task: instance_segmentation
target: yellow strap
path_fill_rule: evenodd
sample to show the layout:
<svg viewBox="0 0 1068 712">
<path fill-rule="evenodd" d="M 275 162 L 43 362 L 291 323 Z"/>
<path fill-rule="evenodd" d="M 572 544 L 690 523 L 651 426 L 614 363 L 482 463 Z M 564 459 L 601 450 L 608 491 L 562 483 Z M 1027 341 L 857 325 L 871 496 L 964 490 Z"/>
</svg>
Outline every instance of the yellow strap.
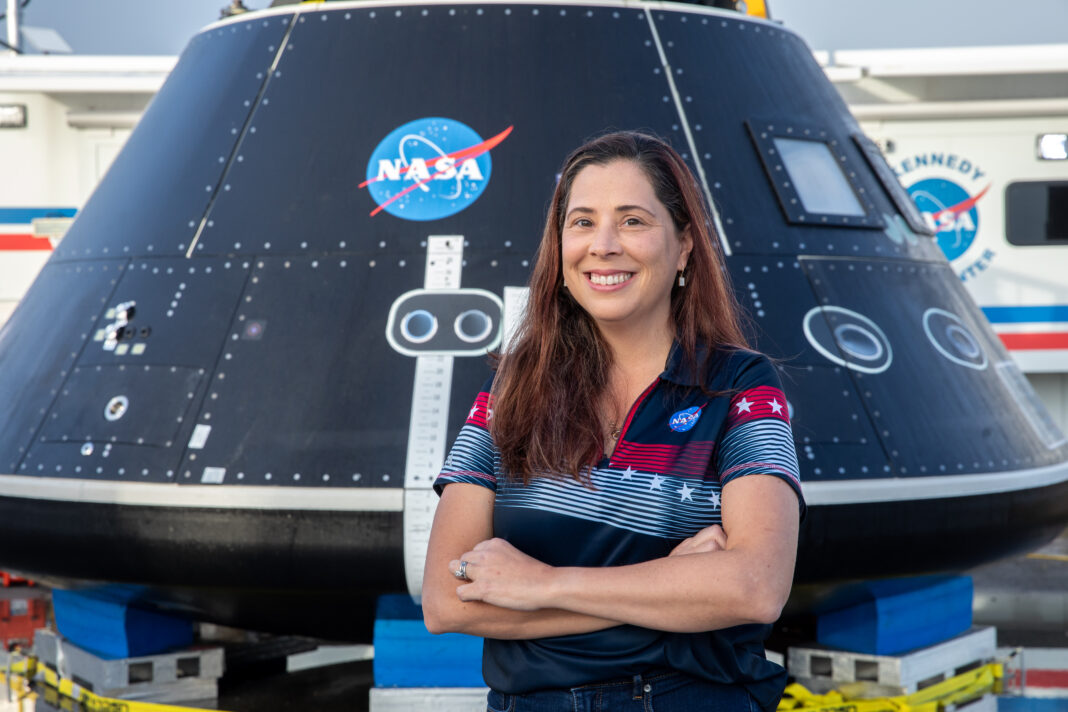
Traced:
<svg viewBox="0 0 1068 712">
<path fill-rule="evenodd" d="M 816 695 L 797 682 L 787 686 L 778 707 L 779 712 L 793 711 L 798 712 L 943 712 L 947 709 L 990 693 L 1001 693 L 1004 669 L 1001 663 L 990 663 L 908 695 L 878 698 L 864 698 L 859 696 L 860 690 L 853 685 L 821 695 Z"/>
<path fill-rule="evenodd" d="M 6 668 L 0 667 L 0 672 L 10 672 L 12 678 L 27 689 L 32 682 L 40 683 L 60 697 L 80 703 L 85 712 L 222 712 L 172 705 L 160 704 L 103 697 L 83 688 L 71 680 L 62 677 L 54 670 L 32 657 L 25 660 L 14 661 Z M 60 704 L 65 709 L 70 709 L 70 704 Z"/>
</svg>

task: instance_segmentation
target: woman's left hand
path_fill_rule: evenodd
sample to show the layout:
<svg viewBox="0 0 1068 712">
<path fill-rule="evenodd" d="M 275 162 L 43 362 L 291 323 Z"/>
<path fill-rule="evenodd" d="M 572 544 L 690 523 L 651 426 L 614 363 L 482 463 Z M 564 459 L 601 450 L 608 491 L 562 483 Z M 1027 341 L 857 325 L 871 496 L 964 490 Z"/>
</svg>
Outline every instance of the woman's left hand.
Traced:
<svg viewBox="0 0 1068 712">
<path fill-rule="evenodd" d="M 467 561 L 465 571 L 469 582 L 459 586 L 456 590 L 458 597 L 463 601 L 480 601 L 500 607 L 524 611 L 532 611 L 542 608 L 541 595 L 554 568 L 523 553 L 503 539 L 493 538 L 479 543 L 470 551 L 463 554 L 460 559 L 448 562 L 449 570 L 454 574 L 460 570 L 461 561 Z"/>
</svg>

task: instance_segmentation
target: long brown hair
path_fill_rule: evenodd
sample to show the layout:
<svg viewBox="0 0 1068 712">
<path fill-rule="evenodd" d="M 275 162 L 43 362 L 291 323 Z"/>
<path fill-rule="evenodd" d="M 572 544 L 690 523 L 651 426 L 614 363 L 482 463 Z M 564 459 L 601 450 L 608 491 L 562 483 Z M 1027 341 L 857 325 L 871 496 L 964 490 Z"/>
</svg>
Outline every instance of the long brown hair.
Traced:
<svg viewBox="0 0 1068 712">
<path fill-rule="evenodd" d="M 703 368 L 705 363 L 698 364 L 698 347 L 703 345 L 704 362 L 719 348 L 747 348 L 739 307 L 731 289 L 710 215 L 694 176 L 678 153 L 658 137 L 636 132 L 617 132 L 598 137 L 575 150 L 565 161 L 550 207 L 529 285 L 529 297 L 525 314 L 512 340 L 500 358 L 493 390 L 491 433 L 500 452 L 503 471 L 528 483 L 532 476 L 569 475 L 582 482 L 583 472 L 597 463 L 605 449 L 604 435 L 606 422 L 600 408 L 613 362 L 612 353 L 592 318 L 573 300 L 563 283 L 561 261 L 561 234 L 573 181 L 582 168 L 624 160 L 634 161 L 644 172 L 662 205 L 666 206 L 679 233 L 688 228 L 694 244 L 684 273 L 685 287 L 672 286 L 671 312 L 684 361 L 690 368 Z"/>
</svg>

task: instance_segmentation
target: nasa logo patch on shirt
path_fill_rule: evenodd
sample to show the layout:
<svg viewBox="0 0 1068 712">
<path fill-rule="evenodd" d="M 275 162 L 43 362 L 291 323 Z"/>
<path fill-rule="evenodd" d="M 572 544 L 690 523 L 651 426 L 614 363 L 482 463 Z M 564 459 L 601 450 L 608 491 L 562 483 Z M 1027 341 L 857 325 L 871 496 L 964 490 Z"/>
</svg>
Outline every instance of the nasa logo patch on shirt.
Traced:
<svg viewBox="0 0 1068 712">
<path fill-rule="evenodd" d="M 691 430 L 699 419 L 701 414 L 702 407 L 695 407 L 697 406 L 675 412 L 669 420 L 669 427 L 676 432 L 685 432 Z"/>
</svg>

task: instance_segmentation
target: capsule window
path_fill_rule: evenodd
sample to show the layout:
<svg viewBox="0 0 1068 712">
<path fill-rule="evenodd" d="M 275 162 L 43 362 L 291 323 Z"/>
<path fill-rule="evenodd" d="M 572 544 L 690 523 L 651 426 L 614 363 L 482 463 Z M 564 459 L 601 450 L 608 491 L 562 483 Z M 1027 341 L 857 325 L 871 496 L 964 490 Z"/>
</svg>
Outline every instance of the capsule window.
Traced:
<svg viewBox="0 0 1068 712">
<path fill-rule="evenodd" d="M 818 141 L 775 137 L 773 141 L 787 173 L 792 181 L 804 210 L 810 213 L 859 217 L 864 215 L 864 210 L 826 143 Z"/>
<path fill-rule="evenodd" d="M 1068 245 L 1068 181 L 1027 181 L 1010 183 L 1005 192 L 1006 237 L 1010 244 L 1021 246 L 1035 246 Z"/>
<path fill-rule="evenodd" d="M 870 167 L 876 175 L 884 190 L 900 214 L 904 217 L 912 231 L 922 235 L 934 236 L 935 232 L 930 224 L 926 221 L 913 200 L 902 185 L 890 167 L 878 145 L 871 139 L 862 133 L 853 133 L 853 139 Z"/>
<path fill-rule="evenodd" d="M 788 222 L 801 225 L 882 228 L 886 225 L 872 202 L 871 193 L 864 177 L 870 172 L 844 147 L 850 144 L 839 140 L 829 130 L 777 121 L 749 121 L 747 127 L 759 154 L 766 173 Z"/>
</svg>

